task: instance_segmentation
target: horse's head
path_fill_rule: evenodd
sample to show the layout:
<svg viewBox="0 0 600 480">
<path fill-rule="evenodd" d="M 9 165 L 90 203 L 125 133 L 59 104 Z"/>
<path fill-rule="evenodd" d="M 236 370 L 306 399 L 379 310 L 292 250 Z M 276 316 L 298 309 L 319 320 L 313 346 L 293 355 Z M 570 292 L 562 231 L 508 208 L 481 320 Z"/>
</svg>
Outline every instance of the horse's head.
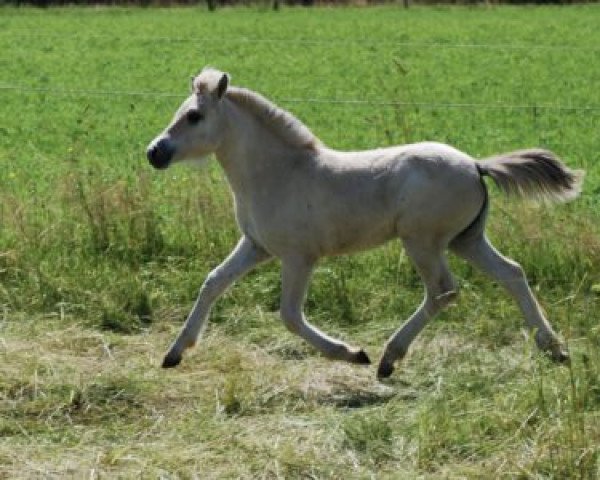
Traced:
<svg viewBox="0 0 600 480">
<path fill-rule="evenodd" d="M 156 168 L 163 169 L 168 167 L 173 162 L 187 159 L 202 158 L 218 149 L 221 140 L 223 127 L 222 122 L 222 99 L 227 89 L 229 82 L 228 74 L 212 69 L 204 69 L 196 76 L 192 78 L 192 93 L 180 106 L 168 127 L 150 143 L 147 149 L 147 157 L 150 163 Z"/>
</svg>

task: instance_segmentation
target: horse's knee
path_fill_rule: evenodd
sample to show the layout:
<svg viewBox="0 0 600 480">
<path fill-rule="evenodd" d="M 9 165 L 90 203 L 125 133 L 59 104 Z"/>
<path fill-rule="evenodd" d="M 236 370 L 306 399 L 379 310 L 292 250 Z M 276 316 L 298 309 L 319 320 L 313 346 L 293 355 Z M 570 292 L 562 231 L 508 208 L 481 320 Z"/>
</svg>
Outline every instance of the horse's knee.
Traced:
<svg viewBox="0 0 600 480">
<path fill-rule="evenodd" d="M 200 290 L 201 295 L 210 298 L 217 298 L 223 289 L 223 283 L 220 275 L 218 271 L 214 270 L 207 275 L 204 281 Z"/>
<path fill-rule="evenodd" d="M 506 259 L 506 262 L 504 263 L 500 279 L 510 291 L 511 287 L 517 286 L 527 281 L 525 272 L 524 271 L 520 264 L 512 260 Z"/>
<path fill-rule="evenodd" d="M 520 280 L 524 280 L 526 276 L 524 271 L 521 265 L 513 260 L 507 262 L 507 268 L 508 274 L 511 279 Z"/>
</svg>

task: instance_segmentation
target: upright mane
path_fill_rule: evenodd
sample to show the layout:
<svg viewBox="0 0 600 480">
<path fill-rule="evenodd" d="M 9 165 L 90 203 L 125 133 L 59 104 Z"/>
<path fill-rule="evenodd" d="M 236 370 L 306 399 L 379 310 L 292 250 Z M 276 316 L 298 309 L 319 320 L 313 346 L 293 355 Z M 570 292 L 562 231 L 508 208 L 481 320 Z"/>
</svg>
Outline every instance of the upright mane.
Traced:
<svg viewBox="0 0 600 480">
<path fill-rule="evenodd" d="M 310 129 L 292 114 L 276 105 L 261 95 L 255 92 L 245 88 L 235 87 L 229 87 L 226 93 L 226 97 L 250 113 L 272 132 L 286 142 L 293 146 L 311 150 L 315 150 L 321 143 L 319 139 L 314 135 Z"/>
</svg>

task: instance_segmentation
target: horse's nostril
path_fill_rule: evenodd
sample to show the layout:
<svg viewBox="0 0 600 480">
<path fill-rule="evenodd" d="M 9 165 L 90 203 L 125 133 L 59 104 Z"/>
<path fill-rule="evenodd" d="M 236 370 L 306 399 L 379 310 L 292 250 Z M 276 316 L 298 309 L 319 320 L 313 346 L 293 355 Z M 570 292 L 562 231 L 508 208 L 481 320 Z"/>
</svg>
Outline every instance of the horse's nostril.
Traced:
<svg viewBox="0 0 600 480">
<path fill-rule="evenodd" d="M 156 145 L 151 145 L 147 150 L 147 156 L 148 160 L 152 162 L 152 161 L 155 157 L 158 151 L 158 149 Z"/>
</svg>

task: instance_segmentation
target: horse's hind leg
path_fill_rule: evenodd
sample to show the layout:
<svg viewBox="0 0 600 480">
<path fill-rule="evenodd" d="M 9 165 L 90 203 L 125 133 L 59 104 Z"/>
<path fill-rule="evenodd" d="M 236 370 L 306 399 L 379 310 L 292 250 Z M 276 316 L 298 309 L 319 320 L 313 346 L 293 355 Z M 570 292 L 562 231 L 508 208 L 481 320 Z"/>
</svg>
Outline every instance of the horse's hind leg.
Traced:
<svg viewBox="0 0 600 480">
<path fill-rule="evenodd" d="M 406 251 L 413 261 L 418 272 L 425 284 L 426 292 L 423 302 L 410 318 L 390 338 L 387 343 L 378 368 L 377 377 L 382 378 L 390 376 L 393 371 L 395 361 L 403 358 L 412 342 L 419 333 L 438 312 L 456 298 L 458 291 L 457 285 L 448 267 L 442 245 L 428 245 L 421 239 L 405 239 L 404 244 Z"/>
<path fill-rule="evenodd" d="M 165 368 L 173 367 L 179 364 L 184 350 L 194 345 L 205 323 L 211 307 L 215 300 L 236 280 L 258 264 L 270 258 L 269 254 L 252 242 L 249 238 L 244 236 L 240 240 L 235 248 L 226 259 L 207 276 L 201 288 L 197 299 L 180 333 L 166 355 L 162 365 Z"/>
<path fill-rule="evenodd" d="M 545 317 L 529 286 L 523 270 L 518 263 L 501 255 L 491 244 L 484 233 L 465 240 L 451 243 L 450 248 L 458 255 L 464 258 L 502 284 L 505 288 L 517 302 L 524 316 L 527 326 L 536 331 L 535 335 L 536 343 L 541 350 L 548 352 L 555 361 L 561 362 L 568 359 L 568 354 L 564 349 L 561 342 Z"/>
<path fill-rule="evenodd" d="M 350 347 L 345 343 L 326 335 L 307 321 L 303 312 L 303 306 L 307 290 L 309 279 L 313 270 L 314 262 L 301 256 L 282 258 L 282 290 L 280 315 L 286 327 L 292 332 L 303 338 L 328 358 L 347 361 L 352 363 L 369 364 L 370 360 L 363 350 Z"/>
</svg>

